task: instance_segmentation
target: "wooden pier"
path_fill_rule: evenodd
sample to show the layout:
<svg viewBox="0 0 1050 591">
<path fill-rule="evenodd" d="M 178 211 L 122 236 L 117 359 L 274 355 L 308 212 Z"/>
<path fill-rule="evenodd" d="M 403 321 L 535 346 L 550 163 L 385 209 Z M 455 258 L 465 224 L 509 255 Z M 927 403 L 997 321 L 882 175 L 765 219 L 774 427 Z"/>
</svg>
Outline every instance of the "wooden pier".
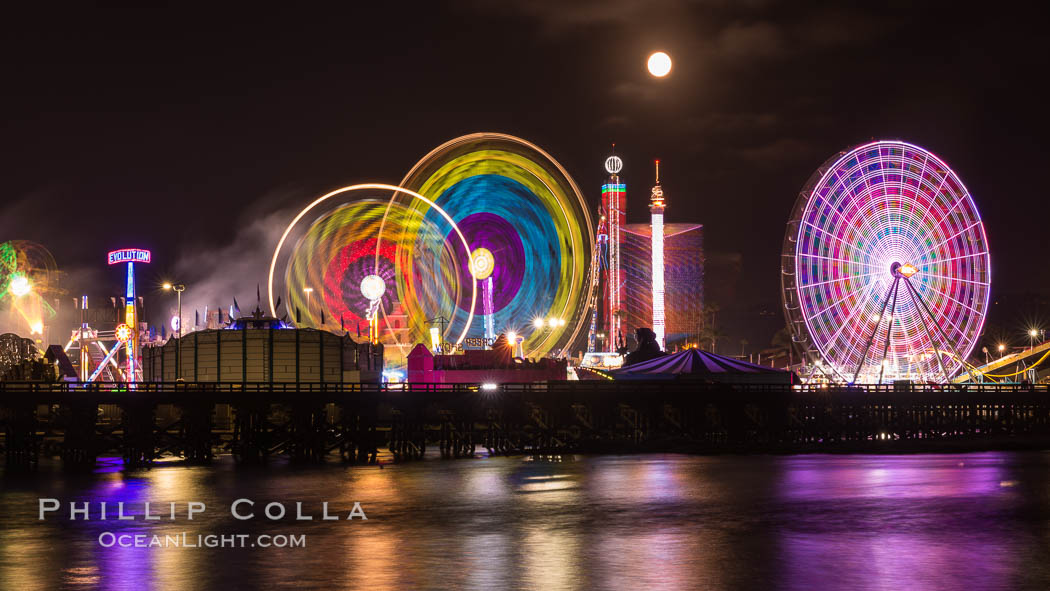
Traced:
<svg viewBox="0 0 1050 591">
<path fill-rule="evenodd" d="M 579 381 L 542 384 L 370 385 L 366 384 L 142 383 L 131 389 L 105 384 L 0 383 L 0 426 L 3 432 L 2 448 L 8 468 L 32 469 L 42 456 L 59 457 L 70 468 L 91 469 L 99 456 L 121 456 L 127 466 L 146 466 L 165 457 L 203 464 L 226 452 L 240 462 L 259 463 L 280 455 L 301 462 L 341 461 L 370 464 L 386 451 L 397 461 L 421 459 L 429 446 L 445 458 L 468 458 L 483 454 L 559 454 L 563 453 L 673 451 L 696 453 L 894 451 L 1050 446 L 1050 392 L 1046 386 L 988 385 L 821 387 L 770 385 L 712 385 L 682 382 Z"/>
</svg>

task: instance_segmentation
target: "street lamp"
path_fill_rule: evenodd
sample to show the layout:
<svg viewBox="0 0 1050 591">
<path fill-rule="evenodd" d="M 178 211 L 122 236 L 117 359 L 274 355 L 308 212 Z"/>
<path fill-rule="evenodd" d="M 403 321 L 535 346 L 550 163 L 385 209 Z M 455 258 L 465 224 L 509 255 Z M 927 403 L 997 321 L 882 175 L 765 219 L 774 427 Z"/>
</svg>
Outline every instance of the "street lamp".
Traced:
<svg viewBox="0 0 1050 591">
<path fill-rule="evenodd" d="M 185 284 L 177 284 L 165 283 L 162 287 L 166 290 L 170 290 L 175 292 L 177 296 L 177 310 L 178 320 L 177 335 L 176 358 L 176 381 L 181 380 L 181 346 L 182 324 L 181 294 L 185 289 Z"/>
<path fill-rule="evenodd" d="M 1004 352 L 1006 348 L 1006 345 L 1002 343 L 999 343 L 997 348 L 1001 359 L 1004 355 Z"/>
<path fill-rule="evenodd" d="M 1034 346 L 1034 339 L 1038 336 L 1039 332 L 1035 329 L 1034 328 L 1029 330 L 1028 335 L 1030 338 L 1030 351 Z"/>
</svg>

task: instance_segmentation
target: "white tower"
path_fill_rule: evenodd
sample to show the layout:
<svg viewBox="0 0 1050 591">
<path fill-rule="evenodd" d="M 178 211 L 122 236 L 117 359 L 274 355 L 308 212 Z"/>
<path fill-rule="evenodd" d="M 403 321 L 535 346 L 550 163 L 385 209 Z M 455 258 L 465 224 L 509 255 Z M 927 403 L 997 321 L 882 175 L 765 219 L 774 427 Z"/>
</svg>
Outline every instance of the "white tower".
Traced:
<svg viewBox="0 0 1050 591">
<path fill-rule="evenodd" d="M 652 327 L 661 350 L 665 349 L 665 324 L 664 293 L 665 289 L 664 278 L 664 231 L 663 216 L 666 205 L 659 179 L 659 160 L 656 160 L 656 183 L 652 189 L 649 208 L 651 213 L 652 265 L 652 304 L 653 316 Z"/>
</svg>

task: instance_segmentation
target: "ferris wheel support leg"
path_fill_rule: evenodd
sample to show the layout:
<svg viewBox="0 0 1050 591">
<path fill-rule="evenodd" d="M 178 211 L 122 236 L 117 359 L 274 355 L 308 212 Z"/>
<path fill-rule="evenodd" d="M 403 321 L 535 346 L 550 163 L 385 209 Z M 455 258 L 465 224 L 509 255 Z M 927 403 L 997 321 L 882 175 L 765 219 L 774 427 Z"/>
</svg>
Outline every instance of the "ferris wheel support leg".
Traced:
<svg viewBox="0 0 1050 591">
<path fill-rule="evenodd" d="M 882 307 L 879 316 L 879 320 L 872 329 L 871 333 L 868 339 L 854 375 L 850 383 L 855 384 L 862 369 L 871 345 L 878 329 L 879 324 L 885 313 L 885 310 L 897 285 L 898 278 L 895 278 L 893 284 L 889 287 Z"/>
<path fill-rule="evenodd" d="M 911 291 L 913 298 L 919 302 L 922 307 L 930 317 L 931 322 L 933 323 L 941 337 L 943 342 L 950 347 L 951 351 L 958 360 L 960 364 L 967 372 L 972 382 L 977 383 L 976 377 L 967 365 L 966 361 L 959 352 L 951 343 L 944 331 L 924 301 L 910 282 L 905 285 Z M 945 373 L 947 384 L 951 381 L 946 371 Z M 942 362 L 942 372 L 944 368 Z M 938 353 L 938 360 L 940 358 Z"/>
<path fill-rule="evenodd" d="M 878 381 L 881 385 L 885 367 L 885 362 L 889 347 L 892 329 L 892 323 L 894 319 L 897 298 L 899 287 L 900 278 L 894 278 L 892 302 L 890 306 L 890 315 L 887 323 L 886 340 L 885 338 L 884 348 L 880 362 L 879 380 Z"/>
<path fill-rule="evenodd" d="M 920 300 L 910 284 L 906 282 L 906 288 L 914 303 L 919 310 L 919 316 L 924 329 L 934 348 L 936 358 L 946 382 L 950 382 L 950 379 L 945 368 L 935 339 L 930 331 L 926 318 L 922 313 L 920 304 Z"/>
</svg>

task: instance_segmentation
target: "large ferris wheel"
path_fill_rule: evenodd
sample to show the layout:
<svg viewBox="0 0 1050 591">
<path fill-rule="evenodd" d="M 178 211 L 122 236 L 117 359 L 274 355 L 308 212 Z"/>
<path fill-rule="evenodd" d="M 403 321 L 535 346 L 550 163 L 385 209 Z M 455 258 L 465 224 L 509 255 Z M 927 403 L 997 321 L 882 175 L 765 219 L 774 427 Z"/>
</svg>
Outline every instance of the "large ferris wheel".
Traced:
<svg viewBox="0 0 1050 591">
<path fill-rule="evenodd" d="M 800 194 L 787 227 L 782 255 L 782 289 L 786 317 L 794 340 L 808 362 L 833 381 L 879 383 L 902 379 L 945 383 L 967 367 L 966 361 L 981 333 L 988 306 L 991 266 L 984 227 L 973 199 L 957 175 L 940 158 L 921 147 L 901 141 L 877 141 L 854 147 L 827 160 L 811 177 Z"/>
</svg>

